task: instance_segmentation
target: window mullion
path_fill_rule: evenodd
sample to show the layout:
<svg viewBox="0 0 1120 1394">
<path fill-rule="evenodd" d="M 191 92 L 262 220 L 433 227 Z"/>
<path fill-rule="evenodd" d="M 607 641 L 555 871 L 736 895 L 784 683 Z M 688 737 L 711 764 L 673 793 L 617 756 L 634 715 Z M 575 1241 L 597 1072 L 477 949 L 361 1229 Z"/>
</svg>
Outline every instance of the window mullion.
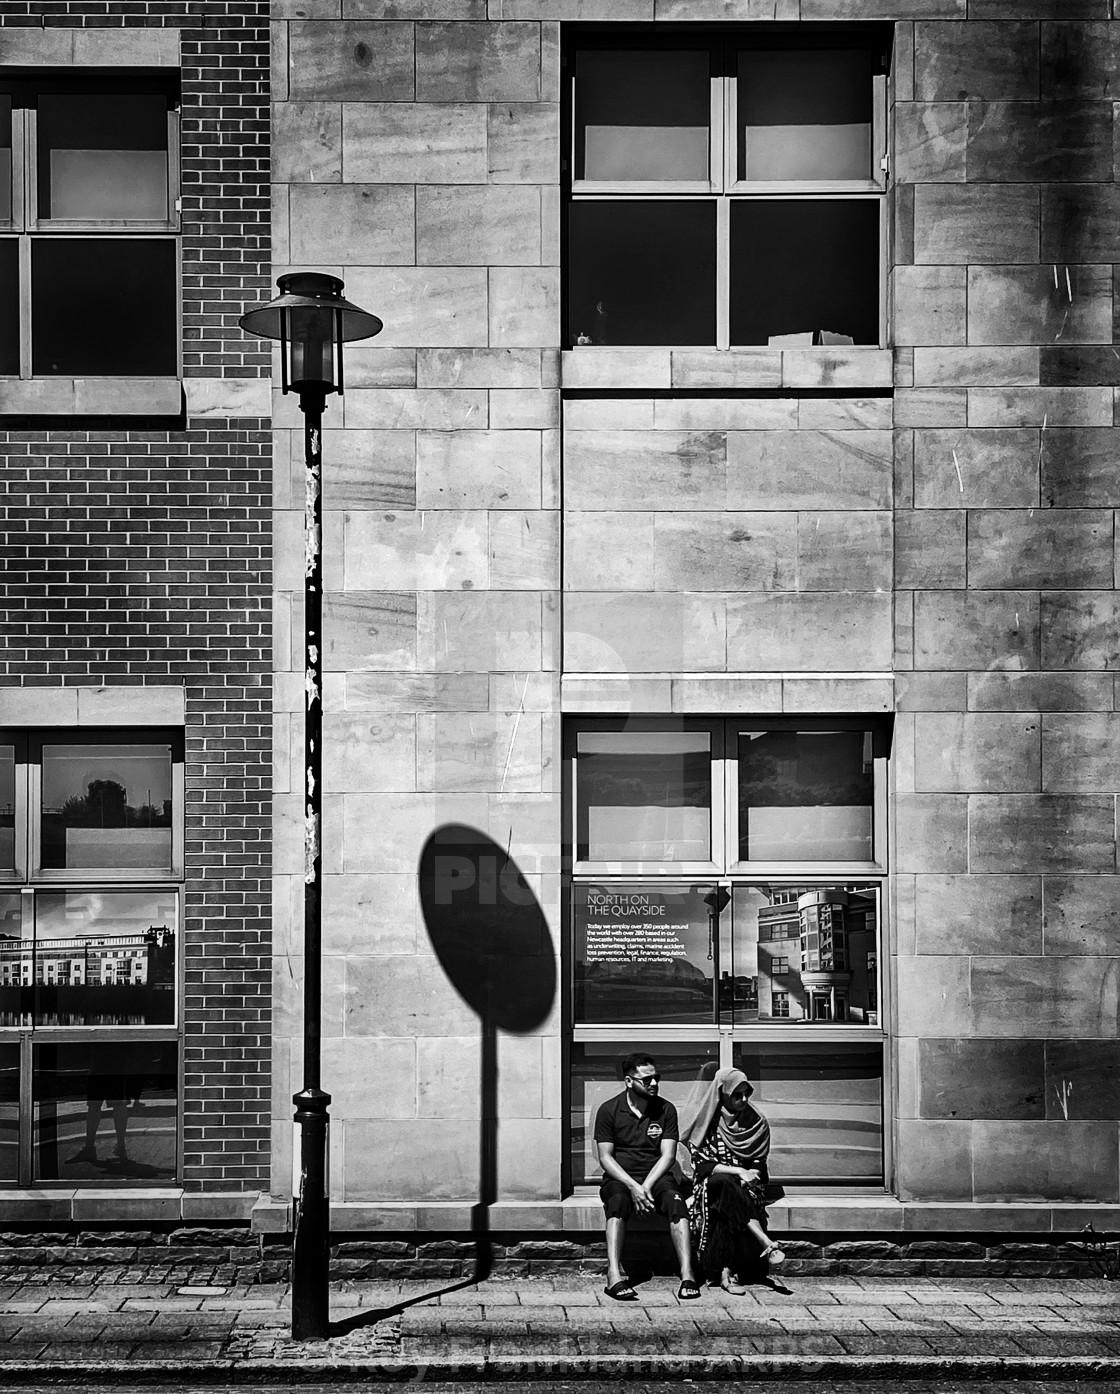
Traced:
<svg viewBox="0 0 1120 1394">
<path fill-rule="evenodd" d="M 716 201 L 716 349 L 727 350 L 730 346 L 730 199 L 725 195 L 720 195 Z"/>
<path fill-rule="evenodd" d="M 19 298 L 20 379 L 27 380 L 32 377 L 32 347 L 31 336 L 32 328 L 31 305 L 31 240 L 29 234 L 25 233 L 19 237 L 19 270 L 18 274 Z"/>
</svg>

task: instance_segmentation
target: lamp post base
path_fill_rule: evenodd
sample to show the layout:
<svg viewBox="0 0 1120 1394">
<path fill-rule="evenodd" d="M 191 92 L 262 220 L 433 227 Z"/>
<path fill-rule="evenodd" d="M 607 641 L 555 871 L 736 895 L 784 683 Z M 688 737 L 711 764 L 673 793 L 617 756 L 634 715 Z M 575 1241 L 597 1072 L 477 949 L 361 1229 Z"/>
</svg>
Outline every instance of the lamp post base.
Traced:
<svg viewBox="0 0 1120 1394">
<path fill-rule="evenodd" d="M 330 1239 L 327 1158 L 330 1095 L 319 1089 L 307 1088 L 292 1097 L 296 1108 L 294 1119 L 300 1129 L 300 1182 L 294 1210 L 292 1261 L 292 1337 L 298 1340 L 325 1339 L 329 1333 L 329 1257 Z"/>
</svg>

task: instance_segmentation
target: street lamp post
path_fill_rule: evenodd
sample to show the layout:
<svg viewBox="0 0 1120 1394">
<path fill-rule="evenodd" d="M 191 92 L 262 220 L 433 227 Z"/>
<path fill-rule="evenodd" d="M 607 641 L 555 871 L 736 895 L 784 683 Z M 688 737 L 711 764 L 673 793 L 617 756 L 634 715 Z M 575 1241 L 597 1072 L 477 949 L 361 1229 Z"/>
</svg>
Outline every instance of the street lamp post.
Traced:
<svg viewBox="0 0 1120 1394">
<path fill-rule="evenodd" d="M 327 395 L 343 391 L 343 343 L 379 334 L 383 322 L 342 298 L 343 281 L 321 273 L 295 273 L 278 278 L 279 297 L 240 316 L 240 326 L 248 332 L 281 343 L 282 391 L 297 393 L 304 416 L 305 484 L 304 875 L 304 1018 L 303 1087 L 293 1098 L 300 1135 L 300 1179 L 293 1220 L 292 1279 L 292 1336 L 301 1340 L 326 1338 L 329 1330 L 329 1214 L 327 1150 L 330 1096 L 321 1088 L 321 958 L 322 621 L 321 426 Z"/>
</svg>

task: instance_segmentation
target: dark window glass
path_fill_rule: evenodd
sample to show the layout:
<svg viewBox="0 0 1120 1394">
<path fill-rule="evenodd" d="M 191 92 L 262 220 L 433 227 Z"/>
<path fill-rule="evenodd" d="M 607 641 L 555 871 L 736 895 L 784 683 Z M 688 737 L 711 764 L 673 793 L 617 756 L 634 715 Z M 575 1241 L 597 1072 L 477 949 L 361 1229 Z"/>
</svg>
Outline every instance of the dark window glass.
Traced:
<svg viewBox="0 0 1120 1394">
<path fill-rule="evenodd" d="M 13 1182 L 19 1180 L 18 1161 L 20 1080 L 20 1049 L 17 1043 L 2 1043 L 0 1047 L 0 1182 Z"/>
<path fill-rule="evenodd" d="M 173 239 L 55 238 L 36 241 L 32 249 L 32 343 L 33 371 L 36 375 L 173 376 L 176 371 L 176 253 Z M 81 331 L 75 328 L 75 306 L 81 306 Z"/>
<path fill-rule="evenodd" d="M 168 210 L 167 100 L 157 95 L 85 94 L 65 95 L 44 94 L 38 99 L 38 184 L 39 216 L 45 219 L 167 221 Z"/>
<path fill-rule="evenodd" d="M 672 344 L 713 344 L 715 337 L 715 203 L 684 200 L 576 201 L 569 208 L 569 331 L 573 343 L 643 345 Z"/>
<path fill-rule="evenodd" d="M 42 752 L 42 795 L 41 862 L 43 869 L 135 869 L 170 871 L 172 864 L 172 762 L 170 745 L 165 744 L 97 745 L 44 744 Z"/>
<path fill-rule="evenodd" d="M 730 927 L 724 918 L 721 953 L 720 1012 L 725 1024 L 765 1023 L 780 1018 L 806 1023 L 818 1022 L 878 1025 L 877 923 L 878 897 L 875 887 L 803 886 L 794 888 L 795 898 L 788 897 L 788 889 L 759 884 L 733 888 Z"/>
<path fill-rule="evenodd" d="M 870 179 L 873 93 L 871 54 L 856 50 L 754 50 L 738 54 L 738 179 L 759 181 Z"/>
<path fill-rule="evenodd" d="M 730 341 L 737 345 L 767 344 L 775 336 L 800 335 L 806 346 L 819 341 L 876 345 L 879 341 L 879 200 L 763 199 L 732 201 L 730 231 Z"/>
<path fill-rule="evenodd" d="M 13 872 L 15 867 L 15 751 L 13 746 L 0 744 L 0 872 Z"/>
<path fill-rule="evenodd" d="M 707 732 L 595 731 L 578 734 L 576 753 L 577 860 L 604 861 L 706 861 L 711 859 L 711 764 L 710 737 Z"/>
<path fill-rule="evenodd" d="M 177 898 L 174 891 L 101 891 L 43 892 L 37 893 L 34 954 L 35 1024 L 42 1026 L 113 1025 L 172 1025 L 175 1019 L 175 1002 Z"/>
<path fill-rule="evenodd" d="M 602 50 L 577 52 L 575 64 L 576 145 L 576 179 L 611 181 L 709 179 L 710 83 L 707 51 Z"/>
<path fill-rule="evenodd" d="M 29 927 L 26 941 L 22 919 L 22 896 L 17 892 L 0 892 L 0 1026 L 17 1026 L 29 1024 L 31 1018 L 33 973 L 32 944 Z"/>
<path fill-rule="evenodd" d="M 170 1043 L 128 1041 L 34 1046 L 33 1111 L 34 1179 L 39 1180 L 126 1182 L 130 1184 L 165 1185 L 174 1180 L 178 1106 L 177 1045 Z"/>
<path fill-rule="evenodd" d="M 739 858 L 745 861 L 871 861 L 873 853 L 873 810 L 874 776 L 872 733 L 868 731 L 740 731 L 738 744 Z"/>
<path fill-rule="evenodd" d="M 667 886 L 647 883 L 573 886 L 574 929 L 575 1013 L 577 1022 L 703 1023 L 713 1020 L 713 994 L 717 932 L 714 886 Z"/>
<path fill-rule="evenodd" d="M 0 221 L 9 221 L 12 217 L 12 104 L 10 96 L 0 94 Z"/>
<path fill-rule="evenodd" d="M 579 1185 L 601 1180 L 601 1176 L 593 1141 L 594 1118 L 599 1105 L 624 1090 L 619 1070 L 622 1060 L 633 1051 L 645 1051 L 655 1058 L 662 1077 L 660 1095 L 675 1104 L 679 1111 L 688 1109 L 718 1070 L 719 1045 L 714 1041 L 698 1043 L 660 1042 L 645 1037 L 611 1042 L 573 1044 L 571 1050 L 571 1108 L 572 1184 Z"/>
<path fill-rule="evenodd" d="M 18 376 L 20 368 L 19 345 L 19 249 L 16 237 L 0 238 L 0 375 Z"/>
<path fill-rule="evenodd" d="M 779 1044 L 737 1043 L 733 1046 L 733 1064 L 747 1075 L 755 1089 L 751 1102 L 767 1119 L 771 1127 L 770 1178 L 777 1184 L 820 1182 L 876 1183 L 882 1181 L 882 1050 L 874 1043 L 827 1044 L 783 1041 Z"/>
</svg>

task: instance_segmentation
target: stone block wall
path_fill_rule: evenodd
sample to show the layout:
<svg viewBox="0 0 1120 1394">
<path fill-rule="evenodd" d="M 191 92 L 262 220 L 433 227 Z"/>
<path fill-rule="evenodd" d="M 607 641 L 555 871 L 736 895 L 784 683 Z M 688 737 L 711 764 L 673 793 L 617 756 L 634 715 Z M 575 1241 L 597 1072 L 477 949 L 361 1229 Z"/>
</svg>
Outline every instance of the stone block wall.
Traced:
<svg viewBox="0 0 1120 1394">
<path fill-rule="evenodd" d="M 447 1207 L 446 1224 L 465 1227 L 480 1184 L 480 1022 L 439 966 L 422 908 L 417 877 L 426 840 L 444 824 L 465 824 L 514 860 L 546 915 L 552 942 L 540 947 L 554 960 L 559 946 L 558 678 L 559 458 L 559 75 L 554 22 L 487 23 L 480 6 L 376 6 L 351 17 L 334 8 L 280 4 L 273 30 L 275 257 L 279 267 L 328 269 L 344 277 L 347 295 L 385 321 L 379 338 L 348 351 L 345 396 L 328 401 L 324 435 L 325 600 L 324 1085 L 332 1093 L 332 1200 L 341 1205 L 422 1201 Z M 291 1095 L 300 1082 L 303 438 L 298 409 L 277 397 L 276 1002 L 273 1193 L 291 1194 Z M 498 1039 L 498 1188 L 503 1199 L 556 1198 L 561 1167 L 559 1003 L 537 1029 Z"/>
<path fill-rule="evenodd" d="M 326 1057 L 336 1101 L 332 1154 L 336 1200 L 445 1203 L 449 1223 L 478 1192 L 477 1022 L 434 963 L 415 887 L 420 848 L 439 823 L 466 822 L 509 846 L 541 900 L 559 944 L 557 749 L 560 669 L 572 710 L 865 713 L 894 706 L 890 948 L 892 1183 L 905 1200 L 1116 1202 L 1117 1196 L 1116 669 L 1113 263 L 1117 258 L 1112 95 L 1117 46 L 1107 1 L 905 0 L 629 0 L 500 0 L 358 6 L 281 0 L 273 35 L 275 261 L 341 273 L 351 297 L 385 319 L 382 336 L 350 353 L 346 398 L 329 404 L 325 437 L 327 608 Z M 559 350 L 560 24 L 597 21 L 894 21 L 888 351 Z M 277 1034 L 274 1192 L 288 1193 L 291 1093 L 298 1079 L 301 442 L 297 412 L 277 402 Z M 502 1041 L 501 1188 L 506 1199 L 554 1199 L 561 1165 L 558 1019 L 535 1035 Z"/>
<path fill-rule="evenodd" d="M 182 688 L 185 708 L 185 846 L 181 1183 L 188 1192 L 251 1194 L 267 1184 L 269 1103 L 270 681 L 270 433 L 262 381 L 270 372 L 270 354 L 237 328 L 237 315 L 268 292 L 268 12 L 257 0 L 100 4 L 10 0 L 0 14 L 0 63 L 6 71 L 109 74 L 118 67 L 178 69 L 181 89 L 183 391 L 173 383 L 174 415 L 151 417 L 128 414 L 129 382 L 103 378 L 96 412 L 65 417 L 0 414 L 0 478 L 5 566 L 0 712 L 5 725 L 34 726 L 78 689 L 93 691 L 109 725 L 146 710 L 140 688 Z"/>
<path fill-rule="evenodd" d="M 895 921 L 899 1193 L 905 1198 L 969 1200 L 1041 1199 L 1116 1202 L 1118 1181 L 1117 1023 L 1120 999 L 1115 797 L 1117 790 L 1114 670 L 1117 664 L 1114 522 L 1119 476 L 1103 462 L 1114 448 L 1113 262 L 1120 253 L 1116 235 L 1112 100 L 1119 30 L 1103 4 L 1068 5 L 969 5 L 967 15 L 924 13 L 896 26 L 894 343 L 895 347 L 896 576 Z"/>
</svg>

